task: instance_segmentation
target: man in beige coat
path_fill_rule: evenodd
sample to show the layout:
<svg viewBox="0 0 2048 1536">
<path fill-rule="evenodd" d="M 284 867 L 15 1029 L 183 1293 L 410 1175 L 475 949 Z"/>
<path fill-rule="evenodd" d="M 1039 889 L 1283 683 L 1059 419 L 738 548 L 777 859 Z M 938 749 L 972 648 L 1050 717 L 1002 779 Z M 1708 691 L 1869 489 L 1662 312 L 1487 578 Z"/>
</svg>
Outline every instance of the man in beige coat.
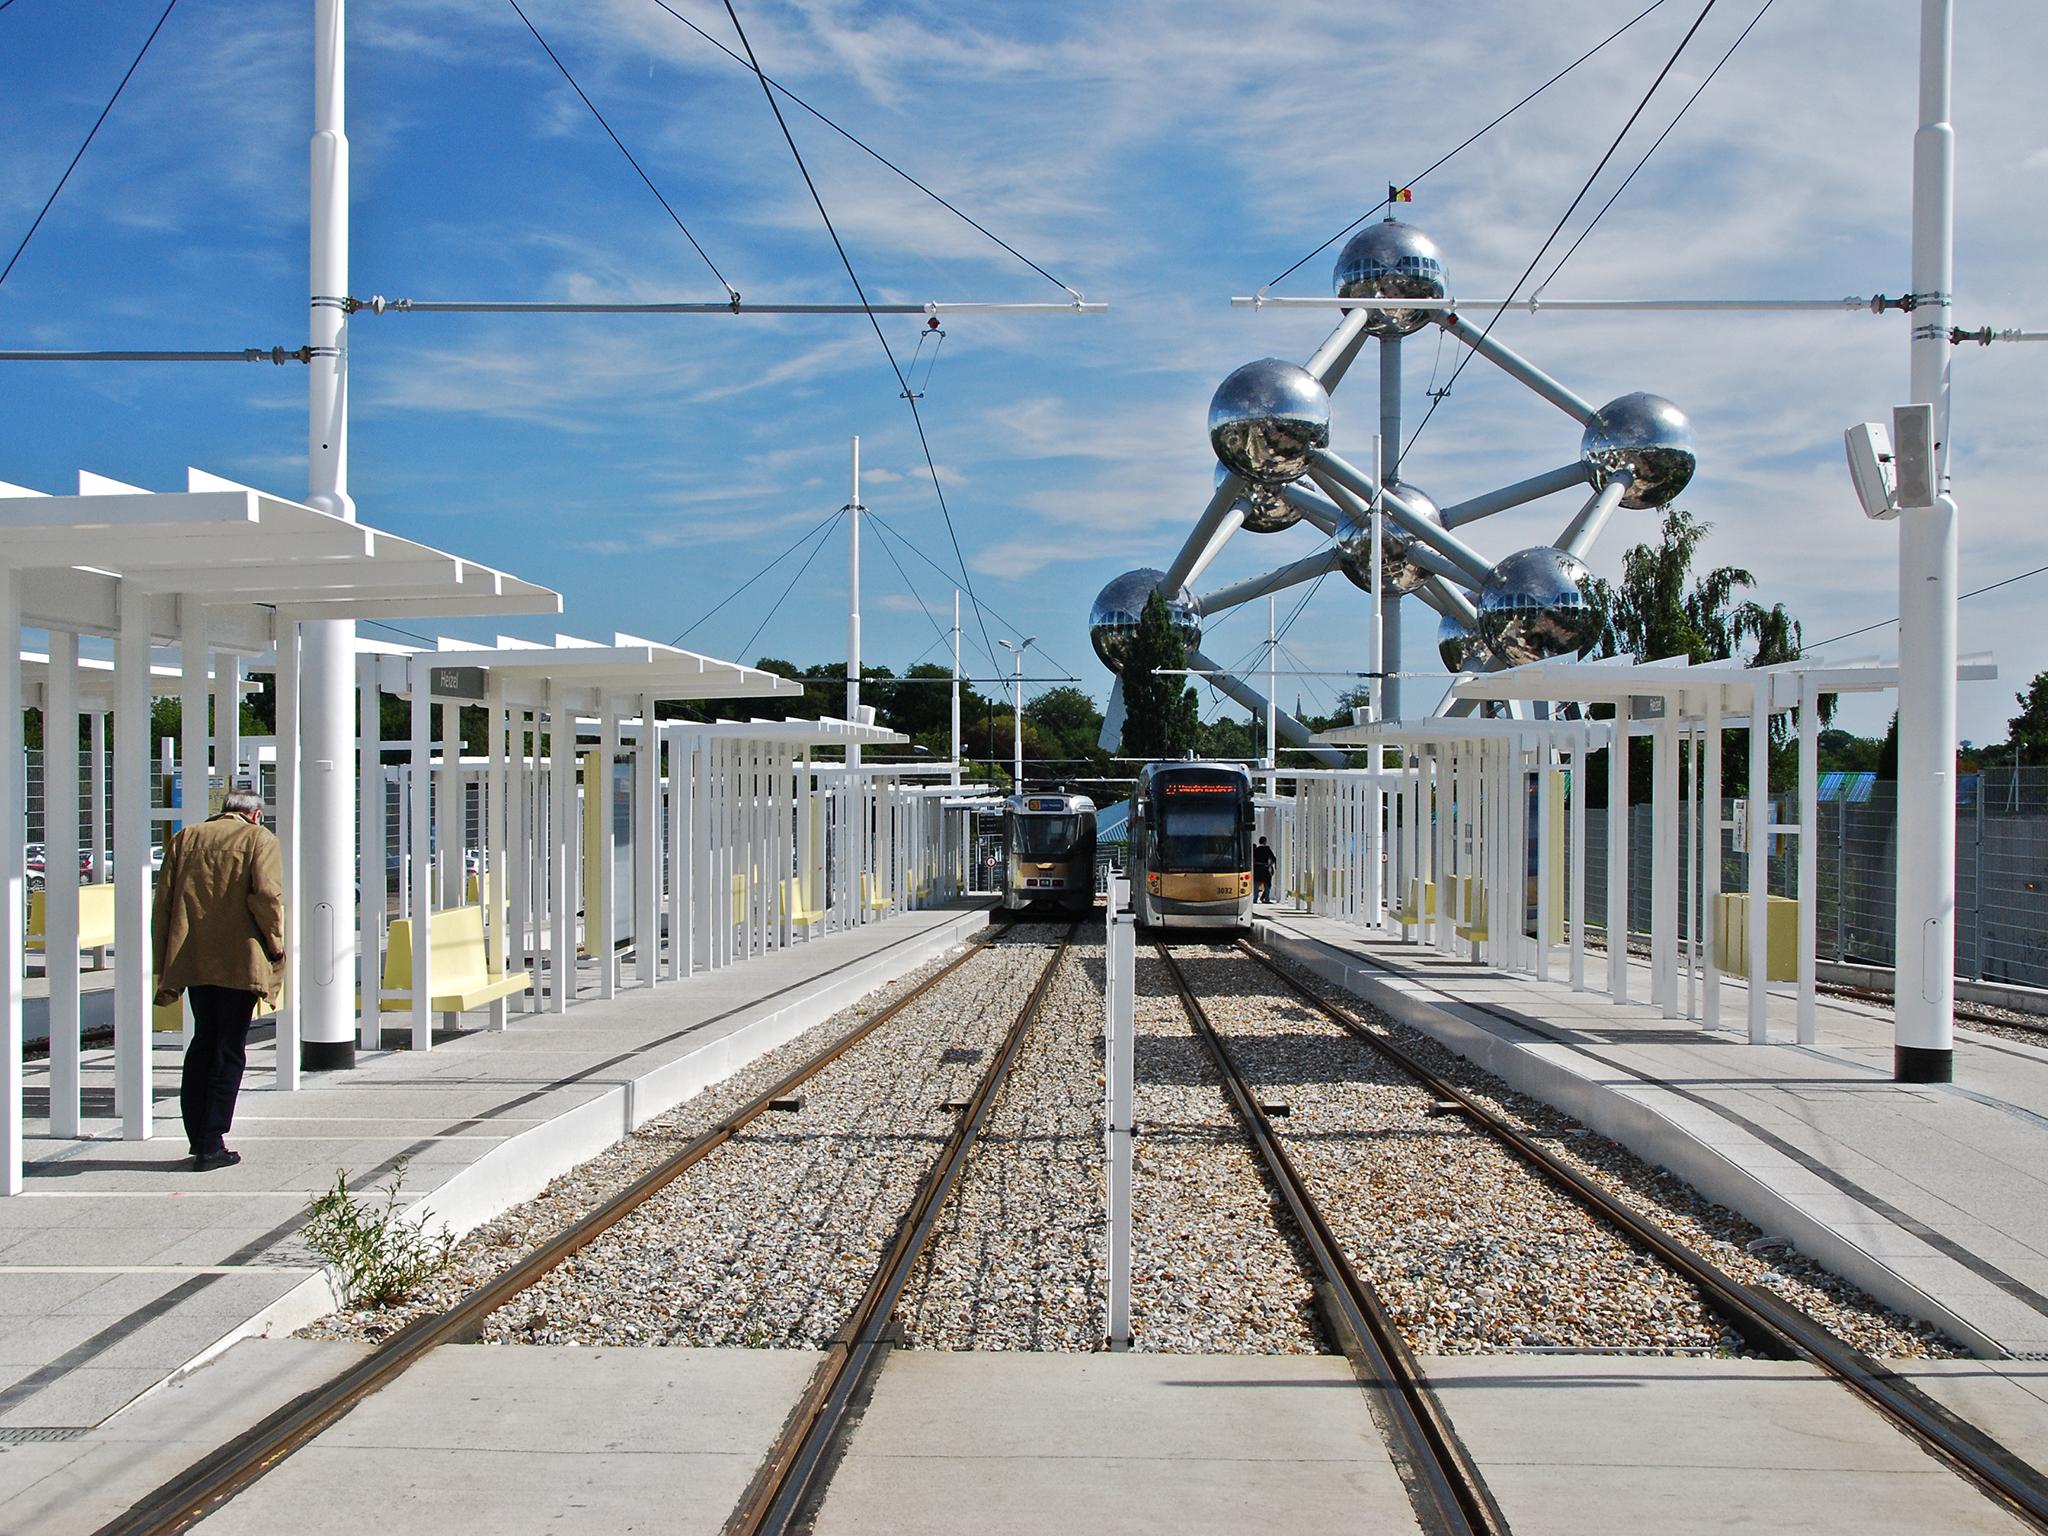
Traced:
<svg viewBox="0 0 2048 1536">
<path fill-rule="evenodd" d="M 197 1170 L 205 1172 L 239 1163 L 240 1155 L 224 1146 L 246 1064 L 246 1039 L 258 1000 L 276 993 L 285 944 L 281 852 L 276 837 L 263 827 L 261 801 L 255 794 L 238 790 L 226 795 L 219 815 L 179 832 L 168 844 L 156 886 L 153 929 L 157 1004 L 170 1004 L 189 991 L 194 1024 L 193 1040 L 182 1067 L 181 1106 L 184 1125 Z"/>
</svg>

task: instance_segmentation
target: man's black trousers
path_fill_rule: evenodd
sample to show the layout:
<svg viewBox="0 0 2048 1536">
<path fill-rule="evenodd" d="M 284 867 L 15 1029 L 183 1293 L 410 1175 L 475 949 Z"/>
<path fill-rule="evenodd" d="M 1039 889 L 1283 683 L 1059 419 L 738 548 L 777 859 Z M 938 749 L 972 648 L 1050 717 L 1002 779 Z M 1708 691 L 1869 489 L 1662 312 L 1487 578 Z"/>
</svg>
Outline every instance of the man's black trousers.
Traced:
<svg viewBox="0 0 2048 1536">
<path fill-rule="evenodd" d="M 232 1120 L 245 1067 L 247 1038 L 258 995 L 249 991 L 209 986 L 193 986 L 187 990 L 194 1021 L 193 1040 L 183 1062 L 180 1101 L 183 1121 L 191 1151 L 196 1157 L 221 1151 Z"/>
</svg>

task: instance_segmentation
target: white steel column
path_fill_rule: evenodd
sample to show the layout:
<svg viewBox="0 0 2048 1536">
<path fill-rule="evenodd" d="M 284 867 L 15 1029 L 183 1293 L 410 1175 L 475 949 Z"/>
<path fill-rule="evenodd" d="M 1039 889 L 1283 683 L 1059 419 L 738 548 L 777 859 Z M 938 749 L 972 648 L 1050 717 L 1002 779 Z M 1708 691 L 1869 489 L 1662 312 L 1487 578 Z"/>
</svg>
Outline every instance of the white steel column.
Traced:
<svg viewBox="0 0 2048 1536">
<path fill-rule="evenodd" d="M 951 706 L 950 715 L 951 767 L 950 784 L 956 791 L 961 785 L 962 732 L 961 727 L 961 647 L 960 592 L 956 588 L 953 593 Z"/>
<path fill-rule="evenodd" d="M 0 1194 L 11 1196 L 21 1193 L 25 1078 L 23 1066 L 24 940 L 27 900 L 25 861 L 25 761 L 20 660 L 21 618 L 21 574 L 12 567 L 0 565 L 0 758 Z M 121 946 L 124 959 L 138 947 L 132 936 L 148 932 L 146 925 L 128 931 L 131 941 Z M 56 954 L 54 933 L 46 941 L 46 956 Z M 50 735 L 45 711 L 46 770 Z M 56 1020 L 52 1010 L 53 1043 Z"/>
<path fill-rule="evenodd" d="M 241 744 L 239 715 L 241 702 L 242 656 L 222 649 L 214 656 L 214 714 L 213 729 L 215 764 L 222 777 L 224 790 L 234 790 L 240 764 Z M 260 774 L 252 767 L 250 787 L 260 793 Z"/>
<path fill-rule="evenodd" d="M 1723 689 L 1718 684 L 1708 690 L 1703 727 L 1705 738 L 1703 849 L 1701 893 L 1704 933 L 1702 972 L 1702 1026 L 1709 1029 L 1719 1027 L 1720 975 L 1715 946 L 1719 939 L 1722 856 Z"/>
<path fill-rule="evenodd" d="M 1797 1039 L 1800 1044 L 1813 1044 L 1817 1040 L 1816 972 L 1815 954 L 1817 931 L 1817 754 L 1819 693 L 1814 678 L 1803 674 L 1800 679 L 1798 761 L 1798 830 L 1797 834 L 1798 968 Z"/>
<path fill-rule="evenodd" d="M 153 1133 L 152 907 L 148 767 L 150 707 L 150 594 L 123 580 L 119 595 L 120 621 L 115 668 L 114 811 L 113 845 L 117 939 L 115 961 L 116 1106 L 125 1140 L 148 1140 Z M 20 933 L 18 919 L 7 916 L 8 932 Z M 20 870 L 20 858 L 8 860 L 8 871 Z M 18 710 L 9 710 L 6 719 L 18 721 Z M 7 967 L 10 976 L 19 975 L 18 965 Z"/>
<path fill-rule="evenodd" d="M 1748 910 L 1747 915 L 1747 1004 L 1749 1040 L 1758 1044 L 1767 1043 L 1768 961 L 1768 861 L 1770 852 L 1768 762 L 1770 694 L 1768 674 L 1762 674 L 1750 683 L 1751 700 L 1747 790 L 1748 800 L 1747 857 Z"/>
<path fill-rule="evenodd" d="M 860 719 L 861 682 L 860 522 L 863 509 L 860 499 L 860 439 L 856 436 L 851 439 L 851 461 L 849 514 L 849 596 L 847 641 L 848 657 L 846 686 L 847 718 L 858 723 Z M 857 767 L 861 760 L 861 747 L 851 740 L 845 750 L 848 767 Z"/>
<path fill-rule="evenodd" d="M 462 746 L 458 704 L 444 701 L 439 707 L 440 753 L 432 772 L 431 810 L 432 814 L 436 905 L 441 910 L 466 904 L 466 795 L 461 773 Z"/>
<path fill-rule="evenodd" d="M 1586 865 L 1586 794 L 1589 784 L 1589 764 L 1593 727 L 1582 723 L 1573 744 L 1568 795 L 1567 857 L 1569 866 L 1568 915 L 1570 946 L 1568 966 L 1569 983 L 1574 992 L 1585 989 L 1585 948 L 1584 941 Z"/>
<path fill-rule="evenodd" d="M 1629 700 L 1618 700 L 1609 752 L 1608 827 L 1606 915 L 1609 989 L 1614 1003 L 1627 1003 L 1629 995 L 1628 946 L 1629 907 L 1628 866 Z"/>
<path fill-rule="evenodd" d="M 634 763 L 635 791 L 632 822 L 634 845 L 634 920 L 636 951 L 635 977 L 640 986 L 653 987 L 658 981 L 662 926 L 660 902 L 664 820 L 661 813 L 659 764 L 660 740 L 656 727 L 654 694 L 642 694 L 639 703 L 640 721 Z"/>
<path fill-rule="evenodd" d="M 551 680 L 547 688 L 550 715 L 551 779 L 548 884 L 551 983 L 549 1003 L 551 1012 L 563 1014 L 575 989 L 577 966 L 575 919 L 576 892 L 571 879 L 571 851 L 577 841 L 575 767 L 576 727 L 573 710 L 566 702 L 562 685 Z"/>
<path fill-rule="evenodd" d="M 1667 1019 L 1678 1017 L 1677 1002 L 1680 819 L 1678 740 L 1675 699 L 1667 699 L 1653 733 L 1652 851 L 1652 1001 Z"/>
<path fill-rule="evenodd" d="M 381 996 L 386 906 L 387 848 L 386 806 L 381 759 L 381 699 L 376 656 L 363 656 L 358 663 L 358 803 L 360 819 L 359 851 L 361 895 L 358 908 L 359 996 L 358 1046 L 367 1051 L 381 1045 Z M 282 780 L 284 736 L 279 724 L 280 776 Z M 280 642 L 280 682 L 285 673 Z"/>
<path fill-rule="evenodd" d="M 535 842 L 531 795 L 537 776 L 530 772 L 528 733 L 529 712 L 522 705 L 511 711 L 508 768 L 506 784 L 507 818 L 503 825 L 506 835 L 507 911 L 507 965 L 537 977 L 538 967 L 532 958 L 532 876 Z M 538 1005 L 538 989 L 530 989 L 509 999 L 515 1010 L 523 1013 Z"/>
<path fill-rule="evenodd" d="M 305 970 L 301 945 L 303 884 L 300 671 L 299 625 L 281 613 L 275 621 L 274 645 L 277 663 L 274 681 L 276 813 L 285 899 L 283 920 L 286 948 L 282 979 L 283 993 L 275 1024 L 274 1055 L 275 1088 L 293 1092 L 300 1087 L 302 1066 L 302 977 Z M 381 854 L 376 877 L 378 892 L 382 890 Z"/>
<path fill-rule="evenodd" d="M 302 626 L 302 917 L 298 925 L 302 1065 L 310 1069 L 344 1068 L 354 1062 L 354 927 L 340 916 L 355 909 L 355 776 L 347 771 L 353 727 L 355 627 L 351 621 L 318 620 Z M 353 522 L 356 510 L 347 490 L 347 342 L 349 150 L 344 130 L 344 0 L 314 0 L 314 120 L 311 144 L 308 506 Z"/>
<path fill-rule="evenodd" d="M 1900 509 L 1899 778 L 1896 935 L 1896 1023 L 1894 1077 L 1900 1081 L 1947 1082 L 1953 1077 L 1955 808 L 1958 510 L 1948 488 L 1954 192 L 1954 130 L 1949 120 L 1954 0 L 1921 0 L 1919 129 L 1913 142 L 1912 285 L 1911 402 L 1933 406 L 1933 506 Z"/>
<path fill-rule="evenodd" d="M 178 599 L 180 669 L 179 688 L 180 715 L 178 788 L 180 813 L 162 829 L 166 845 L 173 832 L 202 824 L 209 817 L 209 736 L 207 725 L 209 686 L 205 607 L 189 594 Z M 190 1047 L 194 1026 L 190 998 L 182 1000 L 182 1045 Z"/>
<path fill-rule="evenodd" d="M 593 848 L 598 862 L 596 874 L 597 913 L 586 915 L 586 944 L 597 965 L 599 998 L 608 1000 L 616 995 L 618 967 L 615 943 L 617 903 L 616 862 L 614 851 L 615 790 L 614 762 L 618 754 L 618 725 L 615 699 L 608 693 L 599 693 L 599 743 L 593 758 L 595 784 L 585 782 L 586 816 L 594 820 L 596 836 L 585 840 L 585 848 Z"/>
<path fill-rule="evenodd" d="M 486 911 L 488 958 L 493 976 L 504 976 L 514 969 L 508 931 L 509 914 L 510 768 L 507 746 L 508 722 L 502 678 L 494 671 L 487 686 L 486 721 L 487 775 L 484 794 L 480 891 Z M 505 1029 L 509 1011 L 507 998 L 490 1004 L 490 1024 L 495 1029 Z"/>
<path fill-rule="evenodd" d="M 44 964 L 48 990 L 50 1133 L 59 1138 L 80 1135 L 79 862 L 78 638 L 75 633 L 53 630 L 49 634 L 49 677 L 42 716 L 44 750 L 45 926 Z M 0 647 L 9 641 L 5 618 L 0 618 Z"/>
<path fill-rule="evenodd" d="M 411 856 L 408 880 L 411 892 L 411 1018 L 412 1050 L 431 1050 L 431 1004 L 430 927 L 433 910 L 433 862 L 430 857 L 431 761 L 432 742 L 431 659 L 425 652 L 410 657 L 410 769 L 411 797 L 408 818 L 411 830 Z"/>
<path fill-rule="evenodd" d="M 1553 738 L 1549 732 L 1540 732 L 1535 736 L 1536 834 L 1536 863 L 1537 897 L 1535 955 L 1537 976 L 1544 981 L 1551 980 L 1551 928 L 1556 915 L 1552 887 L 1552 842 L 1554 831 L 1554 812 L 1551 799 L 1552 786 L 1557 780 L 1558 769 L 1554 762 Z M 1519 900 L 1516 927 L 1519 932 Z"/>
</svg>

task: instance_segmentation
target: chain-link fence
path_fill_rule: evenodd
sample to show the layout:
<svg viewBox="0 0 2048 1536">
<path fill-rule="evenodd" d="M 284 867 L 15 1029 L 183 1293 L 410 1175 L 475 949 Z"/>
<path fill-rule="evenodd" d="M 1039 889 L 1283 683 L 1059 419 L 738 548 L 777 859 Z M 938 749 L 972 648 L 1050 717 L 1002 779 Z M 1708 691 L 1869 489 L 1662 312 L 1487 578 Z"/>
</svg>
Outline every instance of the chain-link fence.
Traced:
<svg viewBox="0 0 2048 1536">
<path fill-rule="evenodd" d="M 1959 977 L 2048 987 L 2048 768 L 1992 769 L 1960 776 L 1956 814 L 1956 964 Z M 1818 802 L 1816 908 L 1817 955 L 1821 958 L 1889 968 L 1893 964 L 1898 820 L 1896 784 L 1849 777 L 1840 796 Z M 1641 934 L 1650 926 L 1651 819 L 1649 806 L 1631 806 L 1629 834 L 1630 929 Z M 1587 815 L 1587 912 L 1591 923 L 1602 924 L 1606 915 L 1607 822 L 1604 810 Z M 1767 884 L 1773 895 L 1796 895 L 1797 838 L 1771 837 Z M 1747 889 L 1746 858 L 1734 852 L 1732 832 L 1722 831 L 1722 889 Z M 1681 870 L 1690 888 L 1693 823 L 1690 803 L 1681 812 Z M 1796 801 L 1782 796 L 1771 808 L 1770 820 L 1796 820 Z M 1734 819 L 1734 801 L 1722 801 L 1723 822 Z M 1688 913 L 1680 913 L 1681 932 L 1688 932 Z"/>
</svg>

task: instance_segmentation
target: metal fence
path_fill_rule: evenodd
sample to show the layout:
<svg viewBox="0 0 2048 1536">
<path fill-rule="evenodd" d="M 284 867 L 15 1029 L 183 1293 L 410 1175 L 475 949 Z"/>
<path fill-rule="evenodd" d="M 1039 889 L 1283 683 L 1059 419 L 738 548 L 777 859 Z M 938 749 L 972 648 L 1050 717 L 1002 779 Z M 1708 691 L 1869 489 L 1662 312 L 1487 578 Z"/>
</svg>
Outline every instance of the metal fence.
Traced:
<svg viewBox="0 0 2048 1536">
<path fill-rule="evenodd" d="M 1956 966 L 1962 978 L 2048 987 L 2048 768 L 1992 769 L 1960 776 L 1956 812 Z M 1816 934 L 1818 957 L 1884 967 L 1893 965 L 1897 831 L 1896 785 L 1877 781 L 1861 800 L 1825 800 L 1818 805 Z M 1631 806 L 1629 845 L 1631 930 L 1646 932 L 1650 922 L 1650 809 Z M 1604 921 L 1607 829 L 1604 811 L 1587 817 L 1587 911 L 1593 923 Z M 1773 895 L 1795 895 L 1797 839 L 1771 838 L 1768 886 Z M 1746 889 L 1746 859 L 1733 851 L 1731 833 L 1721 833 L 1722 887 L 1731 890 Z M 1681 822 L 1683 875 L 1691 883 L 1692 807 L 1684 806 Z M 1770 820 L 1796 820 L 1796 802 L 1785 796 L 1773 805 Z M 1733 802 L 1723 800 L 1723 823 L 1733 817 Z"/>
</svg>

